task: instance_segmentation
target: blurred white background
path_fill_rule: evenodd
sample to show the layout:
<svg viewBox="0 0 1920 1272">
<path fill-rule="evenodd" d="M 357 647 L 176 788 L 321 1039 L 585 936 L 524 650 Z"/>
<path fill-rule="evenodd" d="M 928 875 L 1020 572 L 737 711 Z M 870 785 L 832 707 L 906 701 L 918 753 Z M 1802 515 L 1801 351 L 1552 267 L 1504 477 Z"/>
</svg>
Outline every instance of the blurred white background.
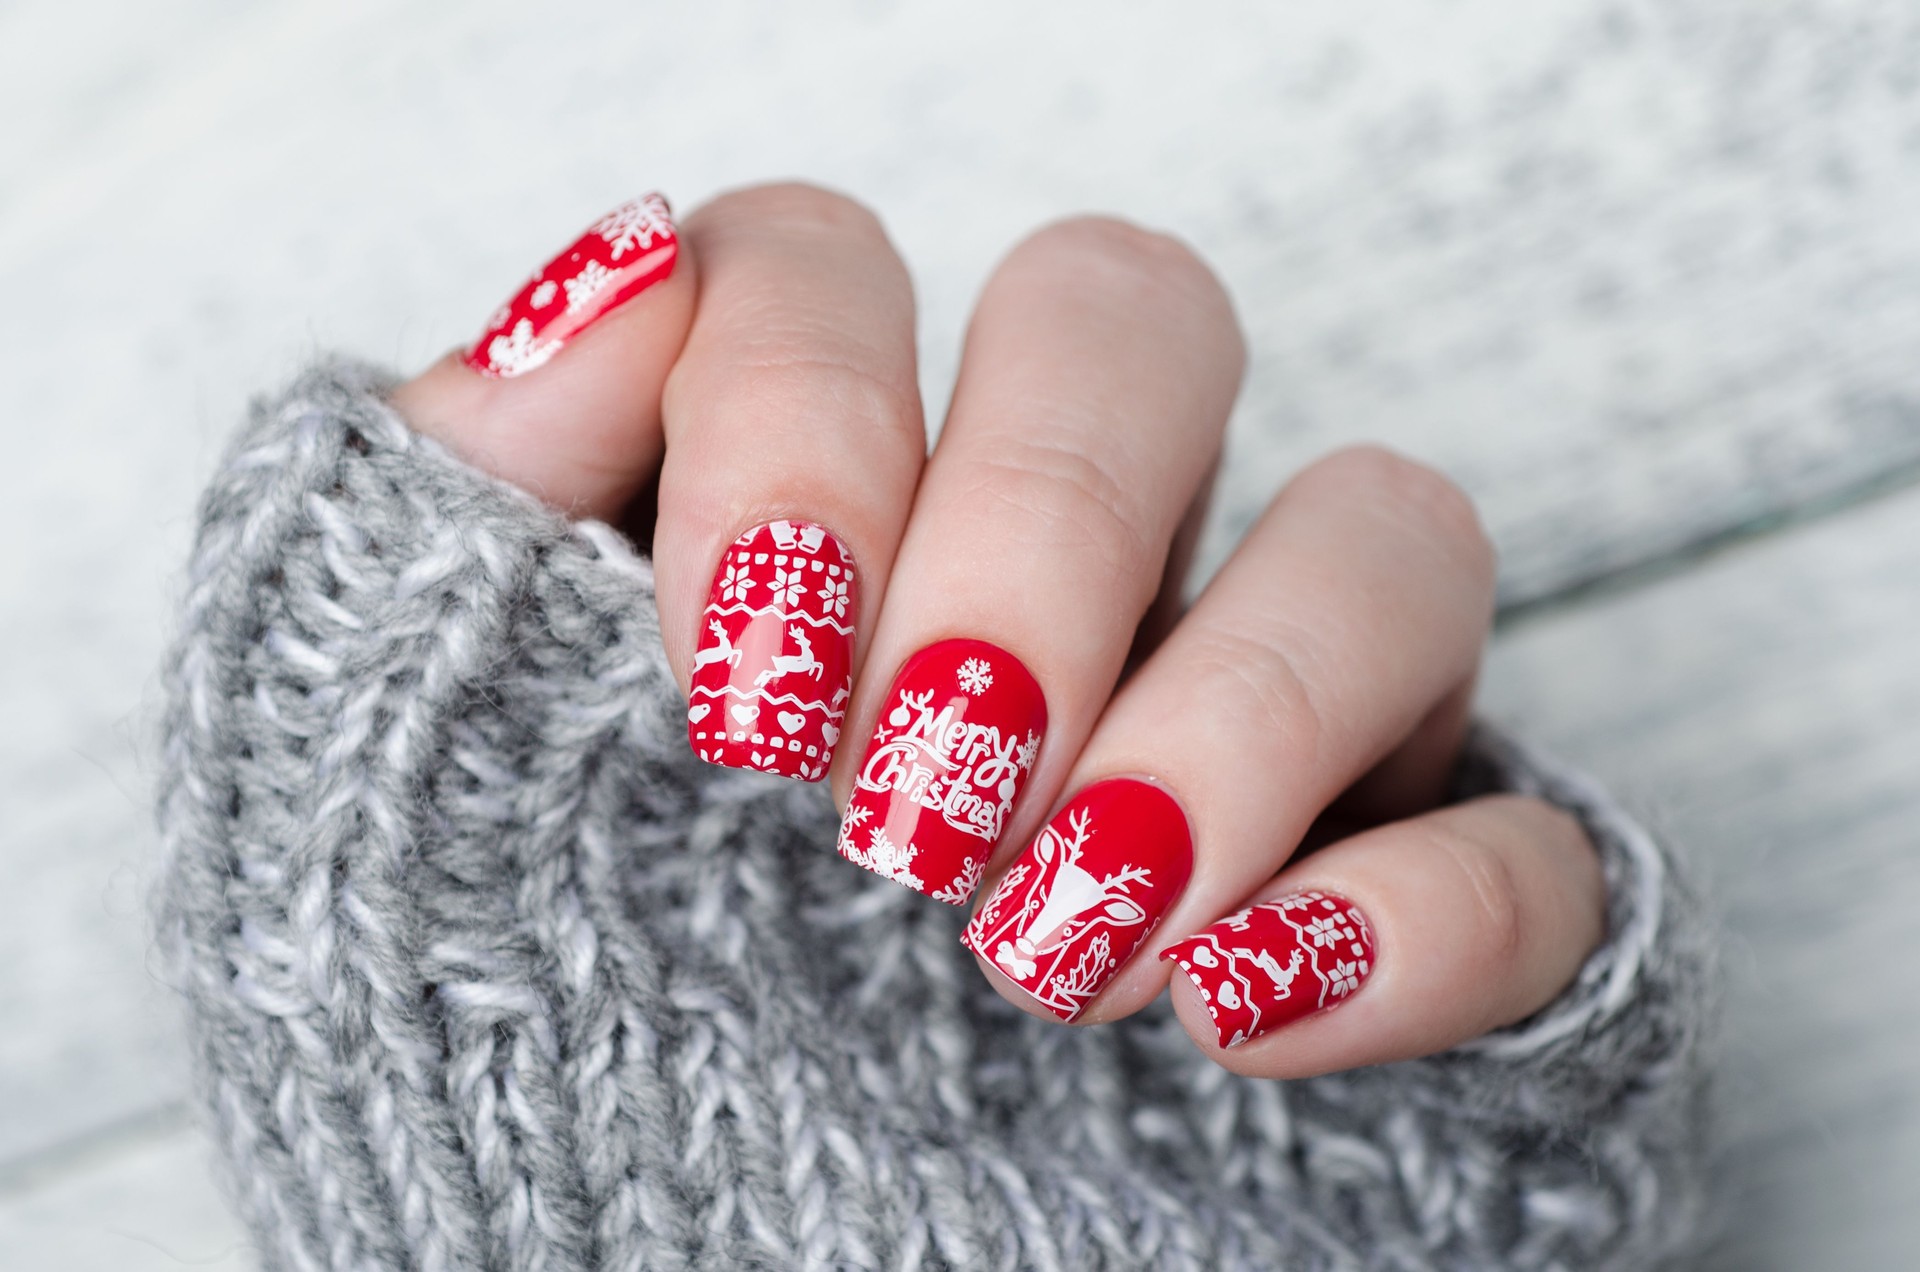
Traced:
<svg viewBox="0 0 1920 1272">
<path fill-rule="evenodd" d="M 730 184 L 800 175 L 851 191 L 881 212 L 919 279 L 929 405 L 944 401 L 969 300 L 998 253 L 1036 222 L 1079 209 L 1110 210 L 1182 233 L 1214 262 L 1238 300 L 1254 353 L 1210 558 L 1298 461 L 1341 440 L 1378 437 L 1447 467 L 1479 496 L 1503 549 L 1508 618 L 1488 673 L 1488 708 L 1625 788 L 1695 852 L 1730 930 L 1728 1268 L 1889 1268 L 1920 1246 L 1916 948 L 1920 943 L 1920 658 L 1920 360 L 1920 8 L 1870 0 L 1379 0 L 1364 6 L 844 1 L 795 5 L 0 0 L 0 778 L 0 1251 L 8 1268 L 110 1269 L 249 1265 L 208 1178 L 168 996 L 148 970 L 139 882 L 154 849 L 146 790 L 156 675 L 198 483 L 247 397 L 327 348 L 412 367 L 468 336 L 525 272 L 605 206 L 655 187 L 685 207 Z"/>
</svg>

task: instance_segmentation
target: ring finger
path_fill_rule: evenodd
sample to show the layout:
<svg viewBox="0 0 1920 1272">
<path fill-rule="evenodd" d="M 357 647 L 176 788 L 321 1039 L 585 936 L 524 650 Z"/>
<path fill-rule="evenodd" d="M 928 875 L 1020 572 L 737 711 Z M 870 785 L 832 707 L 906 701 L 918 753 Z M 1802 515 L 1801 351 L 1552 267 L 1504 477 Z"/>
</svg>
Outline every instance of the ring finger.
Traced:
<svg viewBox="0 0 1920 1272">
<path fill-rule="evenodd" d="M 839 851 L 853 862 L 952 905 L 969 900 L 1003 831 L 1015 833 L 1051 799 L 1118 678 L 1141 618 L 1155 598 L 1176 530 L 1212 466 L 1240 377 L 1244 351 L 1228 299 L 1205 265 L 1174 240 L 1111 220 L 1084 217 L 1042 230 L 1013 251 L 990 281 L 976 310 L 949 419 L 922 482 L 849 724 L 870 740 L 835 777 L 848 802 Z"/>
<path fill-rule="evenodd" d="M 1403 743 L 1475 670 L 1492 608 L 1493 557 L 1466 497 L 1434 472 L 1378 449 L 1355 449 L 1319 461 L 1287 486 L 1176 630 L 1116 697 L 1074 767 L 1075 794 L 1008 871 L 966 931 L 965 941 L 1009 998 L 1064 1019 L 1106 1020 L 1137 1010 L 1158 993 L 1169 975 L 1154 949 L 1226 914 L 1274 875 L 1334 798 Z"/>
</svg>

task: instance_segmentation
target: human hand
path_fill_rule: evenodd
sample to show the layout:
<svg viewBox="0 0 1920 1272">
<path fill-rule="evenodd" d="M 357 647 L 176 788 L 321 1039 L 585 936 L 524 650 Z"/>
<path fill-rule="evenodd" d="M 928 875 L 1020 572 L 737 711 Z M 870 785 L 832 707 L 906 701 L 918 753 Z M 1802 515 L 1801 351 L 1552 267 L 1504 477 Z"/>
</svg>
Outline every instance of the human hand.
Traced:
<svg viewBox="0 0 1920 1272">
<path fill-rule="evenodd" d="M 964 939 L 1001 992 L 1033 1013 L 1097 1024 L 1138 1011 L 1174 977 L 1176 1010 L 1199 1047 L 1236 1073 L 1294 1077 L 1434 1052 L 1531 1014 L 1561 991 L 1602 936 L 1604 888 L 1594 851 L 1575 821 L 1541 802 L 1509 795 L 1440 807 L 1461 742 L 1492 605 L 1493 555 L 1465 496 L 1435 472 L 1375 448 L 1338 452 L 1293 479 L 1184 617 L 1171 608 L 1244 362 L 1230 301 L 1205 266 L 1177 241 L 1094 217 L 1041 229 L 1000 264 L 976 308 L 949 417 L 930 458 L 916 383 L 912 291 L 904 268 L 872 215 L 838 195 L 792 184 L 737 191 L 698 210 L 675 232 L 660 204 L 639 203 L 599 223 L 524 286 L 471 351 L 450 355 L 395 392 L 394 406 L 421 431 L 574 516 L 618 519 L 657 480 L 651 537 L 662 640 L 689 702 L 689 743 L 709 761 L 831 783 L 844 807 L 843 856 L 956 905 L 989 887 Z"/>
</svg>

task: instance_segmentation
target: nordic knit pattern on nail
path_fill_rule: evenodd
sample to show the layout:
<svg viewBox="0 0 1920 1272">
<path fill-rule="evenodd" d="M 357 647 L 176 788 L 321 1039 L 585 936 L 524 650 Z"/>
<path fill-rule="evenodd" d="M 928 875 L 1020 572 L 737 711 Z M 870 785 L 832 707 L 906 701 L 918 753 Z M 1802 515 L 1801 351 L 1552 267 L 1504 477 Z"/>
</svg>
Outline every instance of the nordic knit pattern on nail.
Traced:
<svg viewBox="0 0 1920 1272">
<path fill-rule="evenodd" d="M 167 851 L 155 897 L 159 942 L 188 1013 L 204 1112 L 264 1265 L 275 1269 L 1198 1268 L 1647 1269 L 1685 1260 L 1705 1215 L 1701 1043 L 1709 979 L 1700 923 L 1660 848 L 1597 789 L 1482 730 L 1462 779 L 1470 790 L 1535 790 L 1581 816 L 1602 848 L 1612 892 L 1610 938 L 1563 997 L 1530 1021 L 1432 1059 L 1288 1084 L 1235 1078 L 1198 1057 L 1162 1003 L 1113 1027 L 1072 1030 L 1024 1016 L 989 989 L 955 939 L 965 917 L 840 861 L 829 800 L 821 789 L 703 766 L 687 749 L 681 700 L 661 657 L 648 564 L 604 525 L 572 525 L 410 433 L 382 403 L 383 375 L 349 363 L 325 363 L 254 409 L 205 494 L 168 686 L 159 814 Z"/>
</svg>

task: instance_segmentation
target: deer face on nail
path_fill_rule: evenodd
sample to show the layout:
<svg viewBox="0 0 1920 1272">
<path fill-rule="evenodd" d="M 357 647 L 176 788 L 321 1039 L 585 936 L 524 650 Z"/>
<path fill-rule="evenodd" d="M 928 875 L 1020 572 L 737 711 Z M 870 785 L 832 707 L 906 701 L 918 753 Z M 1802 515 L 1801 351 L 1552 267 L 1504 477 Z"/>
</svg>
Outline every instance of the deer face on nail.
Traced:
<svg viewBox="0 0 1920 1272">
<path fill-rule="evenodd" d="M 991 963 L 1051 1013 L 1064 1020 L 1076 1018 L 1128 960 L 1184 886 L 1191 871 L 1191 837 L 1178 803 L 1156 786 L 1130 779 L 1111 779 L 1085 788 L 1047 825 L 1005 875 L 962 936 L 962 943 Z"/>
</svg>

